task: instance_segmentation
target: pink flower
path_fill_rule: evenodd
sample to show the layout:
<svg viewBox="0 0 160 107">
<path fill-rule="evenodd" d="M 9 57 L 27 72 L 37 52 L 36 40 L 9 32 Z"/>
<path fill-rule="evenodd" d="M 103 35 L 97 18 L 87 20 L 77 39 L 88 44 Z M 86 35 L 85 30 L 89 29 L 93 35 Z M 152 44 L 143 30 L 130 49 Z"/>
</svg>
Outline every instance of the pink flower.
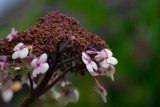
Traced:
<svg viewBox="0 0 160 107">
<path fill-rule="evenodd" d="M 86 65 L 87 70 L 89 71 L 92 76 L 97 76 L 98 74 L 94 71 L 97 71 L 98 70 L 97 65 L 93 60 L 92 62 L 92 60 L 88 54 L 84 52 L 82 52 L 82 60 Z"/>
<path fill-rule="evenodd" d="M 95 60 L 98 61 L 101 67 L 106 68 L 111 64 L 112 65 L 116 65 L 118 62 L 116 58 L 112 57 L 113 54 L 112 53 L 109 49 L 102 49 L 104 50 L 100 50 L 102 51 L 98 53 L 99 54 L 95 56 Z"/>
<path fill-rule="evenodd" d="M 46 53 L 42 54 L 38 59 L 33 59 L 31 63 L 31 65 L 34 69 L 33 74 L 32 72 L 33 77 L 36 77 L 38 74 L 47 72 L 47 71 L 49 68 L 49 66 L 47 62 L 46 64 L 47 58 L 48 57 Z"/>
<path fill-rule="evenodd" d="M 21 43 L 17 44 L 14 48 L 14 52 L 15 51 L 12 55 L 12 59 L 23 58 L 27 57 L 28 53 L 29 53 L 29 49 L 26 47 L 25 46 L 23 43 Z"/>
<path fill-rule="evenodd" d="M 10 40 L 7 41 L 10 41 L 14 38 L 17 33 L 18 32 L 14 29 L 16 28 L 12 28 L 12 29 L 11 33 L 6 37 Z"/>
</svg>

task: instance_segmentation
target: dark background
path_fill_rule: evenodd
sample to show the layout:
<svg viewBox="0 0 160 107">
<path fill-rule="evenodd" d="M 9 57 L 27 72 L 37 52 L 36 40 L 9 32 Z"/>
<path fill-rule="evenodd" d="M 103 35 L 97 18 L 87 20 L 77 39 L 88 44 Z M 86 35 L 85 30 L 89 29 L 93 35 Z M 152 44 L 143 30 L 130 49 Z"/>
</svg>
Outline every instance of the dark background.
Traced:
<svg viewBox="0 0 160 107">
<path fill-rule="evenodd" d="M 116 66 L 115 82 L 112 82 L 108 77 L 102 77 L 103 83 L 104 83 L 108 93 L 107 97 L 108 101 L 105 105 L 101 99 L 100 96 L 96 94 L 93 88 L 93 79 L 88 76 L 80 77 L 72 79 L 76 87 L 77 86 L 80 92 L 80 100 L 75 104 L 71 103 L 66 107 L 156 107 L 160 106 L 159 100 L 160 92 L 160 69 L 159 71 L 160 63 L 160 23 L 160 0 L 0 0 L 0 38 L 5 38 L 14 26 L 18 31 L 27 29 L 34 25 L 38 20 L 38 18 L 45 15 L 50 11 L 60 11 L 68 16 L 72 16 L 76 18 L 80 21 L 81 26 L 96 34 L 101 35 L 102 38 L 105 39 L 107 44 L 109 45 L 119 62 Z M 58 105 L 54 100 L 47 96 L 43 96 L 40 100 L 35 103 L 35 107 L 55 107 Z M 21 102 L 24 95 L 27 95 L 22 91 L 15 94 L 14 98 L 10 104 L 5 105 L 1 101 L 1 106 L 7 107 L 7 105 L 10 107 L 16 107 Z M 5 3 L 1 2 L 2 1 L 6 1 Z"/>
</svg>

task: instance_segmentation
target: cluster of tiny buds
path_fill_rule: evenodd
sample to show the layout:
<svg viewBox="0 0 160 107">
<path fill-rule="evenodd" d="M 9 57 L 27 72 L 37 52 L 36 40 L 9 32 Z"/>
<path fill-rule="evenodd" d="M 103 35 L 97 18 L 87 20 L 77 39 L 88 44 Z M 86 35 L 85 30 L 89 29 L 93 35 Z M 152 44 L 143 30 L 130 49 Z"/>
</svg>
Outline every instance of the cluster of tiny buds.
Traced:
<svg viewBox="0 0 160 107">
<path fill-rule="evenodd" d="M 34 54 L 33 49 L 34 48 L 33 44 L 27 44 L 24 42 L 20 42 L 14 46 L 12 55 L 10 56 L 4 55 L 0 56 L 0 89 L 2 98 L 5 102 L 9 102 L 12 98 L 15 92 L 19 91 L 22 87 L 23 84 L 29 84 L 27 85 L 34 88 L 32 89 L 36 89 L 40 83 L 34 81 L 35 77 L 38 81 L 37 77 L 38 78 L 41 76 L 45 78 L 45 74 L 47 74 L 52 67 L 53 66 L 52 62 L 50 58 L 50 53 L 42 51 L 40 55 L 38 56 Z M 102 98 L 104 102 L 107 102 L 106 95 L 107 97 L 107 92 L 104 87 L 102 83 L 98 80 L 97 76 L 107 76 L 111 78 L 114 81 L 115 68 L 113 67 L 118 63 L 117 58 L 113 57 L 113 53 L 107 47 L 99 51 L 92 47 L 88 46 L 89 47 L 91 47 L 87 50 L 84 50 L 79 53 L 81 57 L 77 57 L 81 63 L 77 63 L 82 65 L 89 73 L 95 80 L 95 90 Z M 52 81 L 54 85 L 54 81 L 58 81 L 56 85 L 54 87 L 50 88 L 50 90 L 54 99 L 55 99 L 59 102 L 64 105 L 66 105 L 71 102 L 77 102 L 79 98 L 79 94 L 78 90 L 70 81 L 65 78 L 60 80 L 60 74 L 63 74 L 62 70 L 66 69 L 64 65 L 58 69 L 58 68 L 60 64 L 58 62 L 58 66 L 54 72 L 53 73 L 51 77 L 46 86 L 50 83 L 51 85 L 48 87 L 52 86 Z M 17 35 L 17 31 L 13 28 L 11 32 L 7 37 L 8 42 L 11 42 Z M 21 75 L 21 80 L 16 80 L 15 77 L 17 75 Z M 65 61 L 62 63 L 77 60 L 78 59 L 74 58 L 67 61 Z M 11 58 L 12 62 L 8 62 L 8 58 Z M 74 40 L 76 40 L 75 36 L 70 37 Z M 52 59 L 56 60 L 56 57 Z M 70 66 L 74 68 L 76 66 Z M 57 87 L 58 85 L 58 89 L 57 91 Z M 26 71 L 27 68 L 27 73 Z"/>
</svg>

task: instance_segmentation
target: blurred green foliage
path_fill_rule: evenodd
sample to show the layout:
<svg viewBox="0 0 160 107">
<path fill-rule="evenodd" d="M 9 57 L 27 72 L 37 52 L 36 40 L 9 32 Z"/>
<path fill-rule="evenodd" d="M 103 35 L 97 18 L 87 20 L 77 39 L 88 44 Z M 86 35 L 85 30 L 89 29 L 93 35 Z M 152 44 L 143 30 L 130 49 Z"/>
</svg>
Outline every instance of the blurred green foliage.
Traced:
<svg viewBox="0 0 160 107">
<path fill-rule="evenodd" d="M 7 35 L 10 30 L 13 26 L 18 30 L 24 30 L 29 28 L 34 25 L 37 21 L 39 17 L 44 16 L 47 12 L 52 11 L 58 11 L 62 12 L 66 15 L 76 17 L 80 22 L 82 27 L 83 27 L 94 33 L 101 35 L 101 37 L 105 39 L 107 44 L 109 45 L 119 62 L 116 67 L 115 82 L 113 82 L 106 77 L 102 78 L 104 84 L 107 89 L 108 95 L 107 97 L 108 101 L 105 105 L 100 97 L 94 92 L 93 85 L 93 79 L 86 75 L 83 77 L 72 78 L 74 83 L 78 88 L 80 92 L 80 97 L 79 101 L 75 104 L 70 104 L 66 107 L 81 107 L 85 106 L 96 107 L 147 107 L 156 107 L 160 106 L 159 102 L 160 90 L 159 92 L 160 86 L 159 82 L 160 80 L 160 71 L 159 73 L 160 58 L 159 54 L 160 52 L 160 48 L 159 44 L 160 40 L 160 0 L 129 0 L 132 2 L 127 2 L 127 0 L 114 1 L 110 0 L 32 0 L 23 10 L 20 17 L 17 16 L 18 21 L 14 22 L 9 25 L 4 27 L 0 25 L 0 29 L 1 35 Z M 37 104 L 43 105 L 46 103 L 48 107 L 57 106 L 56 102 L 50 98 L 41 102 L 39 100 L 34 104 L 37 106 Z M 19 103 L 19 96 L 15 96 L 17 100 L 13 103 Z"/>
</svg>

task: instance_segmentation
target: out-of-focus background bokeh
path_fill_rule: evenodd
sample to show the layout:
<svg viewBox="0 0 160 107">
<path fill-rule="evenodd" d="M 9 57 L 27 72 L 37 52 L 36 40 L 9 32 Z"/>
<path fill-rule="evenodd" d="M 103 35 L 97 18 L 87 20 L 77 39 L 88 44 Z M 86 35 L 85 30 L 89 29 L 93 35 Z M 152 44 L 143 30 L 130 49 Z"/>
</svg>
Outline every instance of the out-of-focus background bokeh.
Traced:
<svg viewBox="0 0 160 107">
<path fill-rule="evenodd" d="M 18 31 L 27 29 L 31 27 L 38 21 L 39 17 L 46 15 L 50 11 L 59 11 L 63 13 L 68 16 L 72 16 L 76 18 L 80 21 L 81 26 L 96 34 L 100 35 L 106 42 L 109 45 L 119 62 L 116 66 L 115 82 L 112 82 L 108 77 L 103 77 L 103 83 L 104 83 L 108 93 L 107 97 L 108 101 L 105 105 L 101 99 L 100 96 L 95 93 L 93 86 L 93 80 L 89 76 L 79 77 L 74 80 L 74 85 L 79 88 L 80 94 L 80 100 L 76 103 L 71 103 L 66 107 L 160 107 L 160 54 L 160 0 L 0 0 L 0 38 L 6 37 L 14 26 Z M 8 104 L 6 104 L 0 101 L 0 107 L 17 107 L 22 100 L 24 92 L 16 93 L 13 100 Z M 57 107 L 57 103 L 52 99 L 48 98 L 47 100 L 39 100 L 33 105 L 36 107 Z"/>
</svg>

